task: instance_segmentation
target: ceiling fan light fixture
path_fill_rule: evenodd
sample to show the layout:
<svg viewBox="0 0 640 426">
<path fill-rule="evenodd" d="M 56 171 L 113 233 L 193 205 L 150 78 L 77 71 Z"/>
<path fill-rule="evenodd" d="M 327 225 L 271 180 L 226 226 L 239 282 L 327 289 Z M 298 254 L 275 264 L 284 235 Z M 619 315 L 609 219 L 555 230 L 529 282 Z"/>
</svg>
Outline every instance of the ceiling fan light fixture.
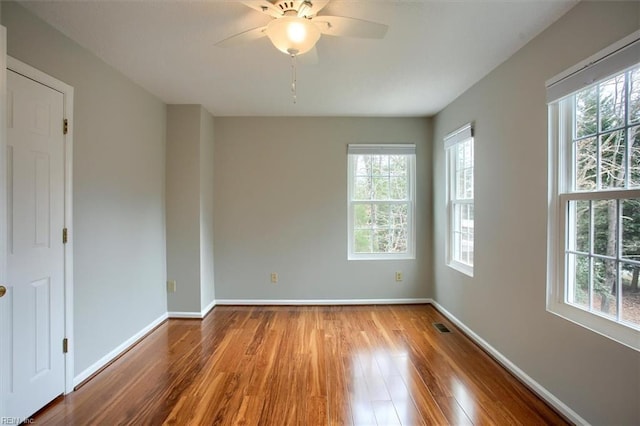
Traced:
<svg viewBox="0 0 640 426">
<path fill-rule="evenodd" d="M 313 48 L 319 39 L 321 34 L 319 28 L 308 19 L 292 16 L 286 16 L 281 18 L 272 20 L 267 26 L 266 33 L 274 46 L 279 50 L 286 54 L 304 54 Z"/>
</svg>

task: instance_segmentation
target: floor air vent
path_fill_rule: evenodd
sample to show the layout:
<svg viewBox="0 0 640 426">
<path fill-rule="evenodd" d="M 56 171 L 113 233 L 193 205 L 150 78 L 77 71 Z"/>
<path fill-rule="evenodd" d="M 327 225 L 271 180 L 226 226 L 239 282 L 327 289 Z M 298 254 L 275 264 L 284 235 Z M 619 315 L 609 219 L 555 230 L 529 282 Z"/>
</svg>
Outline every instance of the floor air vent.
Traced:
<svg viewBox="0 0 640 426">
<path fill-rule="evenodd" d="M 433 323 L 433 326 L 441 333 L 450 333 L 450 330 L 442 323 Z"/>
</svg>

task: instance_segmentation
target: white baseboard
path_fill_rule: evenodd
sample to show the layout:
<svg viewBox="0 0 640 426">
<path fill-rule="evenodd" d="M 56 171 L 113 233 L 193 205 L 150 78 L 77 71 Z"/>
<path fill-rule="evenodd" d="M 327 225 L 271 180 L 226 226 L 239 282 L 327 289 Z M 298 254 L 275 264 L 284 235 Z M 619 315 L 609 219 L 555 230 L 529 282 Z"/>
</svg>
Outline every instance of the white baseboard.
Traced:
<svg viewBox="0 0 640 426">
<path fill-rule="evenodd" d="M 464 332 L 470 338 L 492 356 L 498 362 L 524 383 L 541 398 L 552 406 L 570 420 L 578 425 L 589 425 L 589 423 L 540 384 L 533 379 L 496 349 L 478 335 L 436 301 L 430 301 L 434 306 L 440 312 Z"/>
<path fill-rule="evenodd" d="M 201 311 L 201 318 L 204 318 L 216 305 L 216 301 L 215 299 Z"/>
<path fill-rule="evenodd" d="M 216 305 L 217 300 L 213 300 L 210 304 L 206 306 L 203 310 L 199 312 L 179 311 L 172 311 L 168 312 L 168 318 L 179 319 L 203 319 Z"/>
<path fill-rule="evenodd" d="M 190 312 L 170 311 L 172 312 L 168 312 L 168 318 L 173 319 L 202 319 L 202 313 L 200 312 Z"/>
<path fill-rule="evenodd" d="M 168 315 L 165 313 L 128 339 L 120 345 L 104 356 L 99 360 L 76 376 L 73 378 L 73 386 L 74 388 L 87 379 L 126 351 L 148 333 L 167 319 Z"/>
<path fill-rule="evenodd" d="M 426 298 L 405 298 L 401 299 L 309 299 L 300 300 L 290 299 L 218 299 L 215 301 L 217 305 L 289 305 L 295 306 L 310 305 L 372 305 L 395 304 L 427 304 L 432 302 L 432 299 Z"/>
</svg>

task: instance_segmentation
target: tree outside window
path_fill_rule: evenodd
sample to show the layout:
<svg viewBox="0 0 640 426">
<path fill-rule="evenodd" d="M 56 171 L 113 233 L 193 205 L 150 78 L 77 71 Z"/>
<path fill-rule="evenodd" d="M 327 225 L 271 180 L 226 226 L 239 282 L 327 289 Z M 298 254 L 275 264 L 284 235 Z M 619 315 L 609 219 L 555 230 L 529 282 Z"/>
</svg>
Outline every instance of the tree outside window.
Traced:
<svg viewBox="0 0 640 426">
<path fill-rule="evenodd" d="M 408 148 L 404 145 L 350 145 L 349 166 L 349 259 L 402 258 L 412 258 L 414 249 L 413 221 L 415 168 L 415 154 L 408 154 L 404 151 L 415 152 L 415 147 Z"/>
<path fill-rule="evenodd" d="M 567 282 L 566 297 L 568 303 L 636 328 L 640 328 L 640 293 L 638 285 L 640 270 L 640 199 L 637 192 L 640 187 L 640 65 L 578 92 L 571 97 L 571 153 L 569 157 L 572 181 L 565 196 L 568 210 L 566 260 Z"/>
</svg>

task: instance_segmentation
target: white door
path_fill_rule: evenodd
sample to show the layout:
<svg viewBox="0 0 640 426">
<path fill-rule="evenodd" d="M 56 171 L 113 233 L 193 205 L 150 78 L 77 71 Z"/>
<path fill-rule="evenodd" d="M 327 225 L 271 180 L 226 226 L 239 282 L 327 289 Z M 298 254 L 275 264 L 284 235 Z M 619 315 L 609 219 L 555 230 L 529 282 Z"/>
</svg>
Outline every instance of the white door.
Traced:
<svg viewBox="0 0 640 426">
<path fill-rule="evenodd" d="M 64 252 L 62 238 L 64 222 L 64 177 L 63 94 L 14 72 L 7 70 L 7 240 L 7 293 L 11 322 L 10 351 L 10 374 L 7 387 L 6 416 L 22 418 L 30 416 L 63 392 L 65 376 L 62 343 L 64 335 Z"/>
</svg>

